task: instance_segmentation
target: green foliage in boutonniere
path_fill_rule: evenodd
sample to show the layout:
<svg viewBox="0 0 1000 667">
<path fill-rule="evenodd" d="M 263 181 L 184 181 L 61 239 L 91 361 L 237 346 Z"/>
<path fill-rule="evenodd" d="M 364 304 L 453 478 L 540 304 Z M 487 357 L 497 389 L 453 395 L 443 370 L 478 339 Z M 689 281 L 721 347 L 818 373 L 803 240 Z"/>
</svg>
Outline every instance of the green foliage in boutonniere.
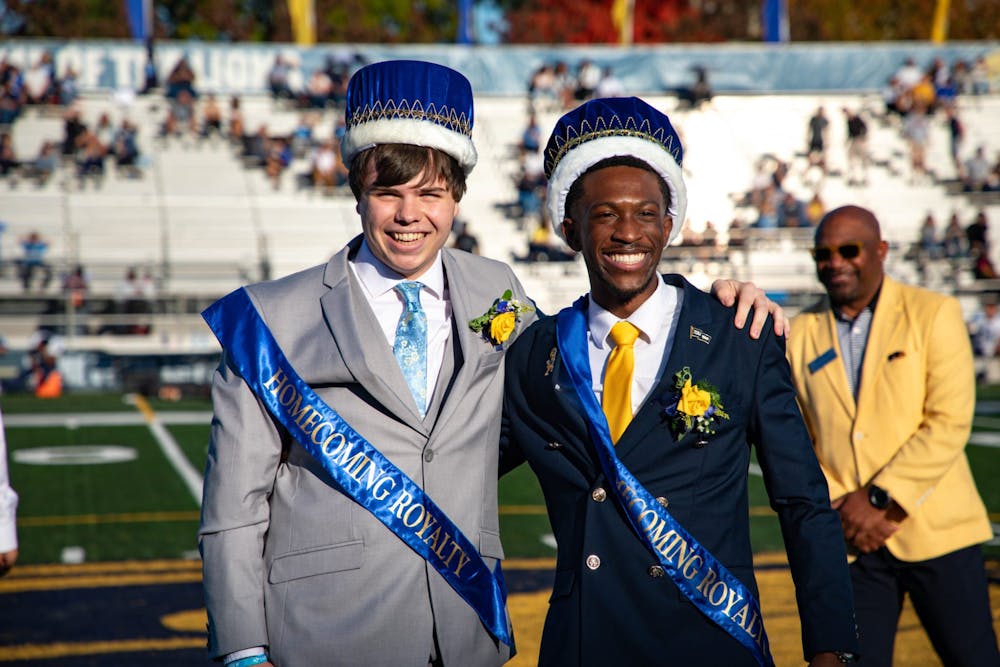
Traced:
<svg viewBox="0 0 1000 667">
<path fill-rule="evenodd" d="M 522 313 L 534 311 L 534 307 L 512 299 L 512 290 L 506 290 L 500 298 L 495 300 L 488 311 L 482 315 L 469 321 L 469 328 L 476 333 L 481 333 L 486 340 L 496 345 L 500 345 L 506 341 L 514 331 Z"/>
<path fill-rule="evenodd" d="M 714 434 L 720 422 L 730 418 L 724 409 L 718 390 L 706 381 L 693 382 L 690 367 L 684 367 L 675 374 L 675 392 L 667 401 L 664 411 L 671 420 L 677 439 L 682 437 L 693 431 L 703 436 Z"/>
</svg>

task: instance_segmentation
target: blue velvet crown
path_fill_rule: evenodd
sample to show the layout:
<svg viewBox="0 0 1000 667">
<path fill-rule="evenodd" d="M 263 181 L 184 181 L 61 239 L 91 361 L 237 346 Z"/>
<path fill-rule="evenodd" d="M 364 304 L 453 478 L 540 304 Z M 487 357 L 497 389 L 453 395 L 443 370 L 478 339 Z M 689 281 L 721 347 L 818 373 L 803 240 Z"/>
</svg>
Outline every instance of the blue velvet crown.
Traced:
<svg viewBox="0 0 1000 667">
<path fill-rule="evenodd" d="M 436 148 L 456 158 L 468 174 L 476 163 L 477 155 L 471 139 L 473 123 L 473 102 L 470 82 L 461 74 L 447 67 L 428 62 L 400 60 L 376 63 L 365 67 L 354 74 L 349 82 L 346 99 L 346 129 L 341 148 L 344 159 L 348 165 L 358 153 L 377 144 L 402 143 Z"/>
<path fill-rule="evenodd" d="M 646 162 L 664 178 L 672 194 L 669 210 L 674 222 L 670 238 L 675 238 L 684 223 L 686 212 L 686 190 L 681 169 L 683 150 L 681 142 L 668 117 L 638 97 L 594 99 L 568 112 L 559 119 L 546 145 L 544 171 L 549 181 L 547 205 L 553 225 L 558 230 L 565 216 L 564 203 L 570 187 L 588 168 L 605 159 L 620 156 L 631 156 Z"/>
</svg>

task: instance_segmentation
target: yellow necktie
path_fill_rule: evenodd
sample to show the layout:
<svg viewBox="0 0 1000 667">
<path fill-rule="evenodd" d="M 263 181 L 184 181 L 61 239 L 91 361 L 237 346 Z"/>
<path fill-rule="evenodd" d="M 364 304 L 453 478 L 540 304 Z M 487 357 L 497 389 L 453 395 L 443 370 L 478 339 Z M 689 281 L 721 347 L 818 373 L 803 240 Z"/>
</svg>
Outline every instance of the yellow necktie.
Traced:
<svg viewBox="0 0 1000 667">
<path fill-rule="evenodd" d="M 613 326 L 610 333 L 615 346 L 608 359 L 603 386 L 602 405 L 609 425 L 612 441 L 616 444 L 632 419 L 631 387 L 634 368 L 634 358 L 633 345 L 639 334 L 639 330 L 627 321 L 621 321 Z"/>
</svg>

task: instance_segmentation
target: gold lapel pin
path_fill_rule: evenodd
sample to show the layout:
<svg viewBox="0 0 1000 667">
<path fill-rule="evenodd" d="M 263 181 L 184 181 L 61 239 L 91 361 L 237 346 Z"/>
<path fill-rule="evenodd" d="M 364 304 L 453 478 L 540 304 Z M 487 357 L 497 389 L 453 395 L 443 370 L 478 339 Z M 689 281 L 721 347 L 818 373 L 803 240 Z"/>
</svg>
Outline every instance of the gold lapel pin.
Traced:
<svg viewBox="0 0 1000 667">
<path fill-rule="evenodd" d="M 549 376 L 553 372 L 554 368 L 554 364 L 556 359 L 557 353 L 557 347 L 553 347 L 550 351 L 548 359 L 546 362 L 546 370 L 543 376 Z"/>
</svg>

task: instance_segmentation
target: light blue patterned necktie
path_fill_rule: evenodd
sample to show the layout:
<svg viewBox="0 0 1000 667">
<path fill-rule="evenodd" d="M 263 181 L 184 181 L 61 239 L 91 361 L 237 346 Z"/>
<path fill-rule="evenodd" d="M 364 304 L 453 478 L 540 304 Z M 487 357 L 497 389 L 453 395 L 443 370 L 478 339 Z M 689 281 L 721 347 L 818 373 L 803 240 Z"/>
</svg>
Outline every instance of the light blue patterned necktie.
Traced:
<svg viewBox="0 0 1000 667">
<path fill-rule="evenodd" d="M 397 325 L 393 351 L 422 417 L 426 413 L 427 395 L 427 322 L 426 315 L 420 304 L 420 291 L 423 286 L 421 282 L 404 281 L 397 284 L 394 289 L 402 295 L 404 302 L 404 308 Z"/>
</svg>

